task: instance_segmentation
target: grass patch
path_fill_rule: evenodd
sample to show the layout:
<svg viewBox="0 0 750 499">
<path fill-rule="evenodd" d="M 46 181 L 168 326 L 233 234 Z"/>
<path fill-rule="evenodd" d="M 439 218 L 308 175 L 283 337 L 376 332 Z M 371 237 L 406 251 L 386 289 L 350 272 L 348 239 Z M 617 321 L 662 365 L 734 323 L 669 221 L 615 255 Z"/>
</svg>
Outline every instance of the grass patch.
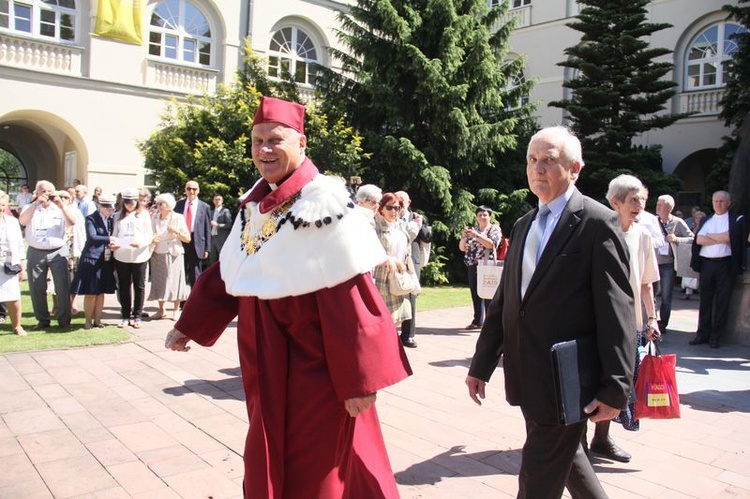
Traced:
<svg viewBox="0 0 750 499">
<path fill-rule="evenodd" d="M 419 296 L 417 304 L 417 310 L 420 311 L 467 306 L 472 305 L 471 296 L 468 287 L 454 286 L 440 286 L 436 287 L 427 287 L 423 288 Z"/>
<path fill-rule="evenodd" d="M 54 326 L 42 331 L 31 331 L 37 324 L 29 296 L 27 283 L 23 281 L 21 285 L 22 293 L 22 315 L 21 324 L 27 332 L 28 336 L 20 337 L 14 334 L 9 318 L 0 327 L 0 353 L 31 351 L 49 349 L 61 349 L 126 342 L 133 337 L 122 329 L 113 326 L 86 330 L 84 328 L 85 319 L 82 311 L 72 318 L 71 322 L 72 330 L 61 331 L 59 327 Z M 77 302 L 82 305 L 82 297 L 78 297 Z M 50 297 L 49 307 L 51 311 L 52 306 Z"/>
</svg>

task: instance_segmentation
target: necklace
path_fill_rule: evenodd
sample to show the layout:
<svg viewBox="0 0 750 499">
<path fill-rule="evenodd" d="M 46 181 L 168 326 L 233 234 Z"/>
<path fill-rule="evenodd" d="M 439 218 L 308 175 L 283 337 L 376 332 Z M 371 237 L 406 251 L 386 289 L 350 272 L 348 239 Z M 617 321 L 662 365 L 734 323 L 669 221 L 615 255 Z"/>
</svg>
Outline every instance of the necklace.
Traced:
<svg viewBox="0 0 750 499">
<path fill-rule="evenodd" d="M 260 227 L 253 229 L 250 219 L 252 207 L 248 205 L 246 208 L 240 211 L 241 221 L 241 248 L 249 255 L 256 253 L 263 245 L 267 241 L 277 232 L 281 224 L 285 221 L 292 206 L 300 197 L 299 193 L 287 200 L 272 210 L 268 218 Z"/>
</svg>

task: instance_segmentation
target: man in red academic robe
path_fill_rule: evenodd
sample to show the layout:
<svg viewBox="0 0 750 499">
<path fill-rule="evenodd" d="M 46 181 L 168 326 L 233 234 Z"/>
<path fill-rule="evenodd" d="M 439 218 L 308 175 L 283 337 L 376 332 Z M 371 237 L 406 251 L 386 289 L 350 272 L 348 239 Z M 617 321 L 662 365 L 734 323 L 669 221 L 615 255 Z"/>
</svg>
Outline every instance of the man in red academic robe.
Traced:
<svg viewBox="0 0 750 499">
<path fill-rule="evenodd" d="M 244 454 L 245 470 L 244 493 L 247 498 L 390 498 L 399 497 L 375 410 L 376 392 L 412 374 L 390 315 L 368 272 L 387 257 L 365 217 L 355 208 L 342 181 L 321 174 L 309 159 L 305 158 L 304 106 L 263 96 L 252 127 L 252 156 L 262 177 L 243 198 L 238 215 L 218 261 L 197 282 L 174 329 L 167 335 L 166 348 L 186 352 L 191 339 L 205 346 L 213 345 L 232 319 L 237 316 L 240 361 L 250 423 Z"/>
</svg>

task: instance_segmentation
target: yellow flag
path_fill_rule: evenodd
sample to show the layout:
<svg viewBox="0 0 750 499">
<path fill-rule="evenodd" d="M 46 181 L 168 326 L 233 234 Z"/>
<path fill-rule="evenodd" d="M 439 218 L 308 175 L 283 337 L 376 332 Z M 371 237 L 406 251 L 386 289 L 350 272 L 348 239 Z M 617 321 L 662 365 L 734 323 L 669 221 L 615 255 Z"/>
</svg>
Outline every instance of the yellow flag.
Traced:
<svg viewBox="0 0 750 499">
<path fill-rule="evenodd" d="M 99 0 L 95 30 L 95 34 L 100 36 L 140 45 L 142 42 L 142 0 Z"/>
</svg>

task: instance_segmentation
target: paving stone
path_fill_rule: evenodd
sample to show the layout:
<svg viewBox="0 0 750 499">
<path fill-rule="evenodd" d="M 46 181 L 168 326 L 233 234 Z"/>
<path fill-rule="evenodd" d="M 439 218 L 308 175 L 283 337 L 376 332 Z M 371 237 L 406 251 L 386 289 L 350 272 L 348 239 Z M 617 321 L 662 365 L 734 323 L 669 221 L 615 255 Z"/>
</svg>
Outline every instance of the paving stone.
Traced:
<svg viewBox="0 0 750 499">
<path fill-rule="evenodd" d="M 5 383 L 0 391 L 0 497 L 119 498 L 241 497 L 243 468 L 242 455 L 247 428 L 247 416 L 238 364 L 236 330 L 229 329 L 212 349 L 195 346 L 189 354 L 172 353 L 162 347 L 167 325 L 154 320 L 135 333 L 132 343 L 78 349 L 0 355 L 0 376 Z M 464 380 L 478 334 L 460 330 L 470 317 L 470 307 L 420 313 L 417 320 L 419 349 L 406 351 L 416 374 L 406 381 L 380 391 L 377 406 L 391 462 L 402 498 L 438 499 L 515 497 L 525 425 L 519 409 L 506 404 L 502 368 L 494 372 L 481 408 L 468 399 Z M 750 498 L 750 402 L 746 395 L 750 380 L 750 348 L 727 344 L 717 351 L 688 347 L 697 315 L 697 301 L 678 304 L 671 322 L 676 326 L 661 344 L 663 353 L 677 353 L 682 419 L 642 421 L 640 432 L 628 432 L 613 424 L 612 437 L 634 455 L 626 465 L 595 457 L 591 461 L 611 499 L 653 498 Z M 110 296 L 107 315 L 116 316 L 118 309 Z"/>
</svg>

